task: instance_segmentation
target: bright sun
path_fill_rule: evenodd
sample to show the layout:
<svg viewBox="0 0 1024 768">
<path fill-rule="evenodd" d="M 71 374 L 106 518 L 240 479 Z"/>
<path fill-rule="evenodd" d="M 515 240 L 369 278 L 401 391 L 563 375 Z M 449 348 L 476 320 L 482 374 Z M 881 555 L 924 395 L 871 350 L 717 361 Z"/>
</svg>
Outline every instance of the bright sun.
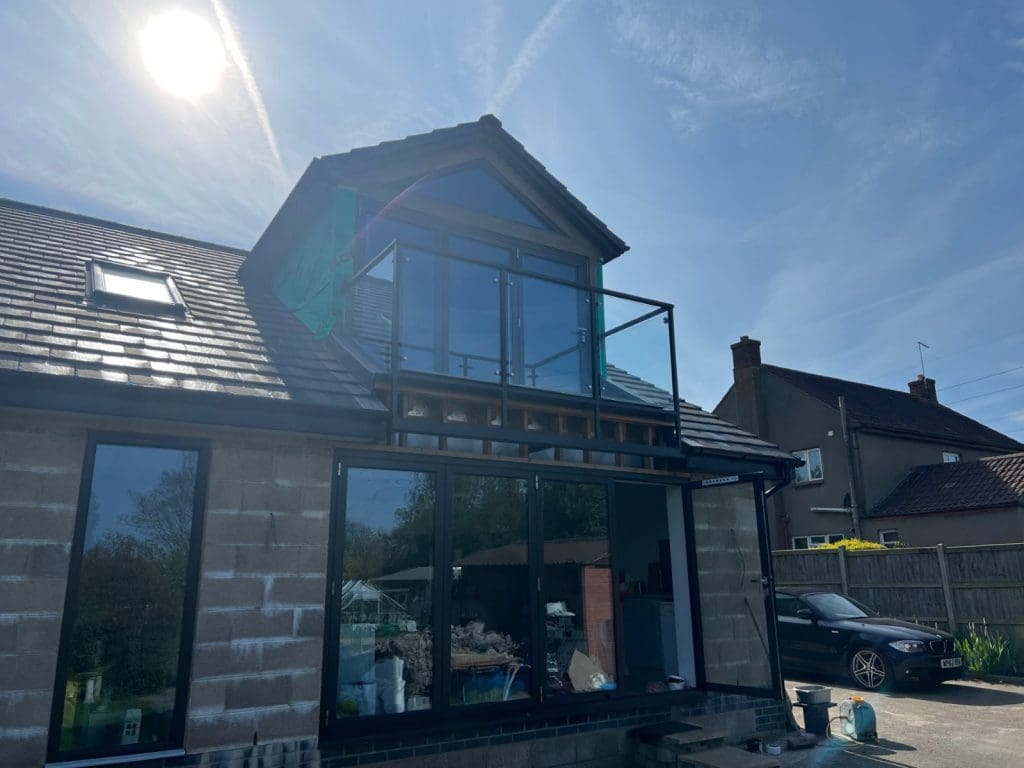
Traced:
<svg viewBox="0 0 1024 768">
<path fill-rule="evenodd" d="M 140 33 L 140 41 L 144 62 L 151 75 L 161 87 L 173 95 L 187 99 L 196 99 L 217 89 L 225 63 L 225 52 L 218 35 L 210 24 L 199 16 L 176 8 L 153 17 Z"/>
</svg>

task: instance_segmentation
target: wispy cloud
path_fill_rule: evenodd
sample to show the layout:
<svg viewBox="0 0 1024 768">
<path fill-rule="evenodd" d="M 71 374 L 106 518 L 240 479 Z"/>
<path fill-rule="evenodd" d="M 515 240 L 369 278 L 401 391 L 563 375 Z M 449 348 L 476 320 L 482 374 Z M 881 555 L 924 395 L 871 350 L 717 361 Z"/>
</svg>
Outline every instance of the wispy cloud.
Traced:
<svg viewBox="0 0 1024 768">
<path fill-rule="evenodd" d="M 496 90 L 496 63 L 498 52 L 498 30 L 503 10 L 496 0 L 485 0 L 481 5 L 481 15 L 479 23 L 472 28 L 469 44 L 465 48 L 460 60 L 460 69 L 463 74 L 468 75 L 473 87 L 482 101 L 486 102 Z"/>
<path fill-rule="evenodd" d="M 695 133 L 717 117 L 734 113 L 776 113 L 803 114 L 814 107 L 824 89 L 839 77 L 842 69 L 834 65 L 827 67 L 809 59 L 789 56 L 780 48 L 757 40 L 758 17 L 756 7 L 743 8 L 715 3 L 628 3 L 619 4 L 613 19 L 614 33 L 630 55 L 649 68 L 654 82 L 673 94 L 667 108 L 674 127 L 682 133 Z"/>
<path fill-rule="evenodd" d="M 574 0 L 557 0 L 545 14 L 520 47 L 512 63 L 506 71 L 499 85 L 487 103 L 487 112 L 500 112 L 510 98 L 516 91 L 533 68 L 562 30 L 569 19 Z"/>
<path fill-rule="evenodd" d="M 211 0 L 226 48 L 232 61 L 238 70 L 273 159 L 280 179 L 285 175 L 276 137 L 261 92 L 244 51 L 236 33 L 231 19 L 221 0 Z"/>
</svg>

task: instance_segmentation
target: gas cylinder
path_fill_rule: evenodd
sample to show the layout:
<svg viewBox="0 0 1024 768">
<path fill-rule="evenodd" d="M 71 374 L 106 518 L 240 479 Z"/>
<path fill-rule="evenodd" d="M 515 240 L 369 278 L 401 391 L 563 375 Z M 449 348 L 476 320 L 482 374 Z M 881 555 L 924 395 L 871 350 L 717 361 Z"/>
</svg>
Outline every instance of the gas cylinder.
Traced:
<svg viewBox="0 0 1024 768">
<path fill-rule="evenodd" d="M 872 706 L 863 698 L 859 696 L 852 696 L 840 702 L 839 711 L 839 718 L 841 722 L 842 732 L 847 736 L 859 741 L 877 741 L 876 717 Z"/>
</svg>

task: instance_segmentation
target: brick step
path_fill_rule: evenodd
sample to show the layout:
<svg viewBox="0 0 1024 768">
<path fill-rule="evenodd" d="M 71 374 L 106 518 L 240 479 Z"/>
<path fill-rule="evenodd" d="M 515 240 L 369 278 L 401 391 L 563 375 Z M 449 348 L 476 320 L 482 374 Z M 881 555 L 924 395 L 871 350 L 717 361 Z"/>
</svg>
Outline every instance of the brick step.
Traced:
<svg viewBox="0 0 1024 768">
<path fill-rule="evenodd" d="M 722 747 L 727 734 L 725 731 L 709 730 L 697 725 L 680 721 L 669 721 L 630 730 L 629 735 L 636 744 L 634 765 L 640 768 L 677 768 L 677 763 L 693 755 L 702 753 Z"/>
<path fill-rule="evenodd" d="M 780 762 L 778 757 L 749 752 L 738 748 L 726 746 L 720 746 L 710 749 L 678 756 L 676 764 L 677 768 L 779 768 Z"/>
</svg>

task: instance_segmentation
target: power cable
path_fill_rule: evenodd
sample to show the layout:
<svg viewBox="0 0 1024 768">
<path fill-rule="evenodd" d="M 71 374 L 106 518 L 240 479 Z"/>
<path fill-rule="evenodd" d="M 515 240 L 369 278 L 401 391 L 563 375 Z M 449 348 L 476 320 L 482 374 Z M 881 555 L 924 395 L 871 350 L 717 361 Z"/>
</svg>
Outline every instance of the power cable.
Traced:
<svg viewBox="0 0 1024 768">
<path fill-rule="evenodd" d="M 995 390 L 988 392 L 975 395 L 955 401 L 944 404 L 948 406 L 1000 393 L 1013 390 L 1024 388 L 1024 383 Z"/>
<path fill-rule="evenodd" d="M 989 374 L 976 378 L 960 382 L 943 387 L 938 388 L 938 391 L 943 391 L 963 386 L 969 384 L 978 382 L 1024 369 L 1024 365 L 1019 365 L 1012 368 Z"/>
</svg>

